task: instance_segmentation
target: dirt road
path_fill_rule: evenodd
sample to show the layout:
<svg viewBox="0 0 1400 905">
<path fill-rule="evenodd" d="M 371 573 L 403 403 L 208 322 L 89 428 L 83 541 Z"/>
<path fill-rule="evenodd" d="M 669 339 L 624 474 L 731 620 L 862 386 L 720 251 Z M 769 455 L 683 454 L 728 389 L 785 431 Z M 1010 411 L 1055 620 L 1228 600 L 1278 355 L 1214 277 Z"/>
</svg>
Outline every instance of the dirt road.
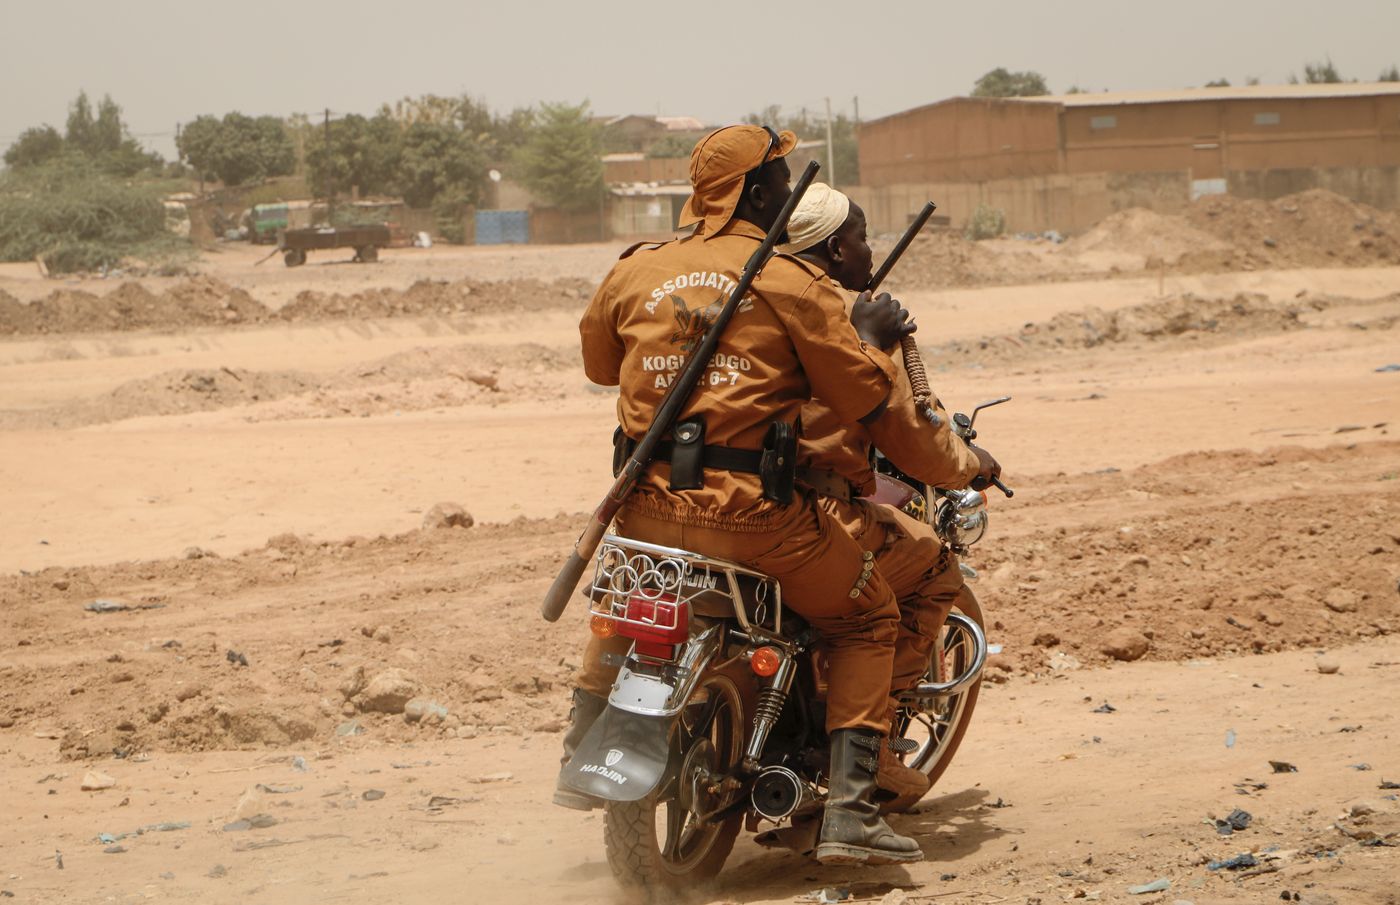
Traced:
<svg viewBox="0 0 1400 905">
<path fill-rule="evenodd" d="M 623 901 L 602 861 L 600 819 L 552 808 L 548 794 L 583 624 L 579 606 L 553 628 L 537 619 L 538 599 L 605 481 L 614 394 L 586 386 L 577 357 L 578 280 L 596 278 L 611 249 L 482 253 L 477 283 L 417 284 L 424 274 L 457 281 L 457 255 L 386 254 L 384 267 L 267 272 L 222 256 L 209 265 L 226 288 L 156 284 L 122 291 L 123 305 L 196 298 L 198 318 L 172 326 L 22 332 L 0 342 L 0 791 L 0 886 L 20 902 Z M 822 886 L 849 889 L 858 900 L 927 902 L 1186 901 L 1396 903 L 1400 807 L 1382 781 L 1400 781 L 1394 709 L 1400 612 L 1400 379 L 1398 267 L 1112 278 L 907 293 L 937 390 L 954 408 L 1009 391 L 1016 399 L 980 424 L 1019 494 L 994 502 L 992 534 L 972 556 L 998 656 L 960 759 L 918 814 L 900 819 L 930 859 L 908 869 L 827 869 L 741 841 L 717 887 L 695 891 L 694 902 L 790 902 Z M 362 708 L 364 683 L 391 673 L 448 711 L 428 726 Z M 474 514 L 471 529 L 417 530 L 426 509 L 450 499 Z M 1102 643 L 1115 630 L 1148 639 L 1144 662 L 1114 663 Z M 1223 838 L 1211 823 L 1238 806 L 1254 815 L 1250 828 Z M 44 293 L 0 272 L 0 288 L 29 304 Z M 1207 863 L 1249 851 L 1256 867 L 1213 871 Z M 109 775 L 113 788 L 81 791 L 89 770 Z M 1132 896 L 1128 887 L 1167 878 L 1168 891 Z M 1270 759 L 1295 763 L 1298 773 L 1271 774 Z M 63 318 L 91 303 L 61 298 Z M 126 609 L 90 612 L 99 598 Z M 223 308 L 218 292 L 248 294 Z"/>
</svg>

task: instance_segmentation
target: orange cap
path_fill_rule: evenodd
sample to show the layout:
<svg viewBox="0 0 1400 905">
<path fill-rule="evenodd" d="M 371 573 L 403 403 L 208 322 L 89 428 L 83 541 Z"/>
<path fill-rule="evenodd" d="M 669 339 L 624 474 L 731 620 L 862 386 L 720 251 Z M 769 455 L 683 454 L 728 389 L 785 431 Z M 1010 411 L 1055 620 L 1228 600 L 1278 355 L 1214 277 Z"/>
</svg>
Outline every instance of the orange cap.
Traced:
<svg viewBox="0 0 1400 905">
<path fill-rule="evenodd" d="M 690 159 L 690 177 L 692 193 L 681 212 L 678 225 L 683 227 L 703 221 L 705 234 L 712 235 L 730 220 L 742 194 L 744 178 L 747 173 L 766 162 L 787 155 L 797 146 L 797 136 L 787 129 L 777 133 L 778 141 L 774 145 L 770 133 L 765 127 L 752 125 L 736 125 L 721 128 L 702 138 L 693 149 Z"/>
</svg>

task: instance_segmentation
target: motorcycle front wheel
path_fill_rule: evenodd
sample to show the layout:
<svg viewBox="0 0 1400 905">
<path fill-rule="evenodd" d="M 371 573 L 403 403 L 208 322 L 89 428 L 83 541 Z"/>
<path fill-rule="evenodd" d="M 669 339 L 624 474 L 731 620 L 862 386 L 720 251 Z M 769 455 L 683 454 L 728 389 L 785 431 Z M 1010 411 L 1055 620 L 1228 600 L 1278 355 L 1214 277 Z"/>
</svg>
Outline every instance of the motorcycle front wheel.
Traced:
<svg viewBox="0 0 1400 905">
<path fill-rule="evenodd" d="M 904 762 L 928 776 L 932 785 L 939 780 L 950 764 L 970 724 L 981 683 L 980 679 L 961 692 L 938 699 L 932 708 L 924 710 L 901 708 L 897 725 L 909 753 Z M 968 633 L 952 624 L 947 624 L 931 655 L 925 681 L 946 682 L 962 674 L 971 662 L 973 641 Z M 970 588 L 964 587 L 953 609 L 985 628 L 985 624 L 980 606 Z"/>
<path fill-rule="evenodd" d="M 657 794 L 636 802 L 607 802 L 604 817 L 605 845 L 610 868 L 623 886 L 677 890 L 714 877 L 720 871 L 739 833 L 743 816 L 741 809 L 729 816 L 702 821 L 702 815 L 715 810 L 726 802 L 705 788 L 719 777 L 732 773 L 742 757 L 746 722 L 740 692 L 728 678 L 716 674 L 703 679 L 694 697 L 677 719 L 676 728 L 680 765 L 677 779 Z"/>
</svg>

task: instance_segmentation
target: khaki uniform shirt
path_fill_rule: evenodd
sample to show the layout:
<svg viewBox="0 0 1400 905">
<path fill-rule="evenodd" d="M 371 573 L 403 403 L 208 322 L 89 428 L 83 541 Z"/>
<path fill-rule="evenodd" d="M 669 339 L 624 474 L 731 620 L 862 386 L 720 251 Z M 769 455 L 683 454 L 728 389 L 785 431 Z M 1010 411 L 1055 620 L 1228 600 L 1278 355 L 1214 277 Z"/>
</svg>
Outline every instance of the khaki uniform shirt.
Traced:
<svg viewBox="0 0 1400 905">
<path fill-rule="evenodd" d="M 889 398 L 896 371 L 888 355 L 862 342 L 851 325 L 844 297 L 818 268 L 790 256 L 777 255 L 768 262 L 737 310 L 680 418 L 702 417 L 706 425 L 705 444 L 757 451 L 771 421 L 794 422 L 813 393 L 824 398 L 835 423 L 855 423 Z M 620 259 L 596 292 L 580 323 L 584 365 L 588 378 L 599 385 L 619 385 L 618 418 L 624 433 L 637 440 L 645 433 L 670 383 L 720 310 L 764 233 L 748 221 L 734 220 L 711 236 L 698 235 L 638 250 Z M 641 481 L 626 505 L 640 513 L 663 519 L 740 530 L 763 530 L 775 523 L 782 506 L 763 499 L 758 475 L 706 469 L 704 488 L 691 491 L 669 491 L 669 463 L 657 461 Z"/>
<path fill-rule="evenodd" d="M 877 448 L 905 473 L 933 486 L 952 489 L 966 487 L 980 470 L 979 461 L 964 441 L 952 432 L 950 417 L 936 397 L 930 400 L 939 416 L 939 424 L 933 425 L 917 413 L 909 377 L 901 365 L 885 412 L 870 425 L 843 423 L 823 400 L 816 398 L 809 401 L 802 409 L 803 435 L 799 443 L 798 467 L 830 471 L 846 479 L 861 496 L 875 492 L 875 478 L 871 461 L 872 450 Z"/>
</svg>

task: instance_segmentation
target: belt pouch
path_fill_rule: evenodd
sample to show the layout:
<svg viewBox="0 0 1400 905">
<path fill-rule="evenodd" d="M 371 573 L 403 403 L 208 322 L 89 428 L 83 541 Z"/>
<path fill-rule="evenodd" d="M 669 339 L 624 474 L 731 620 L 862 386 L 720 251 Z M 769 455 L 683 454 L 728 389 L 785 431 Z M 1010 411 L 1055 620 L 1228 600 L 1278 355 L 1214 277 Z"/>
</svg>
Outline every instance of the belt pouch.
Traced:
<svg viewBox="0 0 1400 905">
<path fill-rule="evenodd" d="M 792 425 L 784 422 L 772 422 L 765 435 L 760 463 L 760 477 L 765 499 L 789 506 L 793 502 L 796 465 L 796 434 Z"/>
<path fill-rule="evenodd" d="M 635 448 L 636 444 L 631 438 L 627 436 L 619 425 L 615 430 L 613 437 L 613 448 L 612 471 L 614 478 L 618 477 Z"/>
<path fill-rule="evenodd" d="M 673 439 L 672 444 L 670 490 L 675 491 L 701 489 L 704 485 L 703 475 L 704 455 L 705 425 L 701 419 L 697 418 L 676 423 L 672 431 Z"/>
</svg>

